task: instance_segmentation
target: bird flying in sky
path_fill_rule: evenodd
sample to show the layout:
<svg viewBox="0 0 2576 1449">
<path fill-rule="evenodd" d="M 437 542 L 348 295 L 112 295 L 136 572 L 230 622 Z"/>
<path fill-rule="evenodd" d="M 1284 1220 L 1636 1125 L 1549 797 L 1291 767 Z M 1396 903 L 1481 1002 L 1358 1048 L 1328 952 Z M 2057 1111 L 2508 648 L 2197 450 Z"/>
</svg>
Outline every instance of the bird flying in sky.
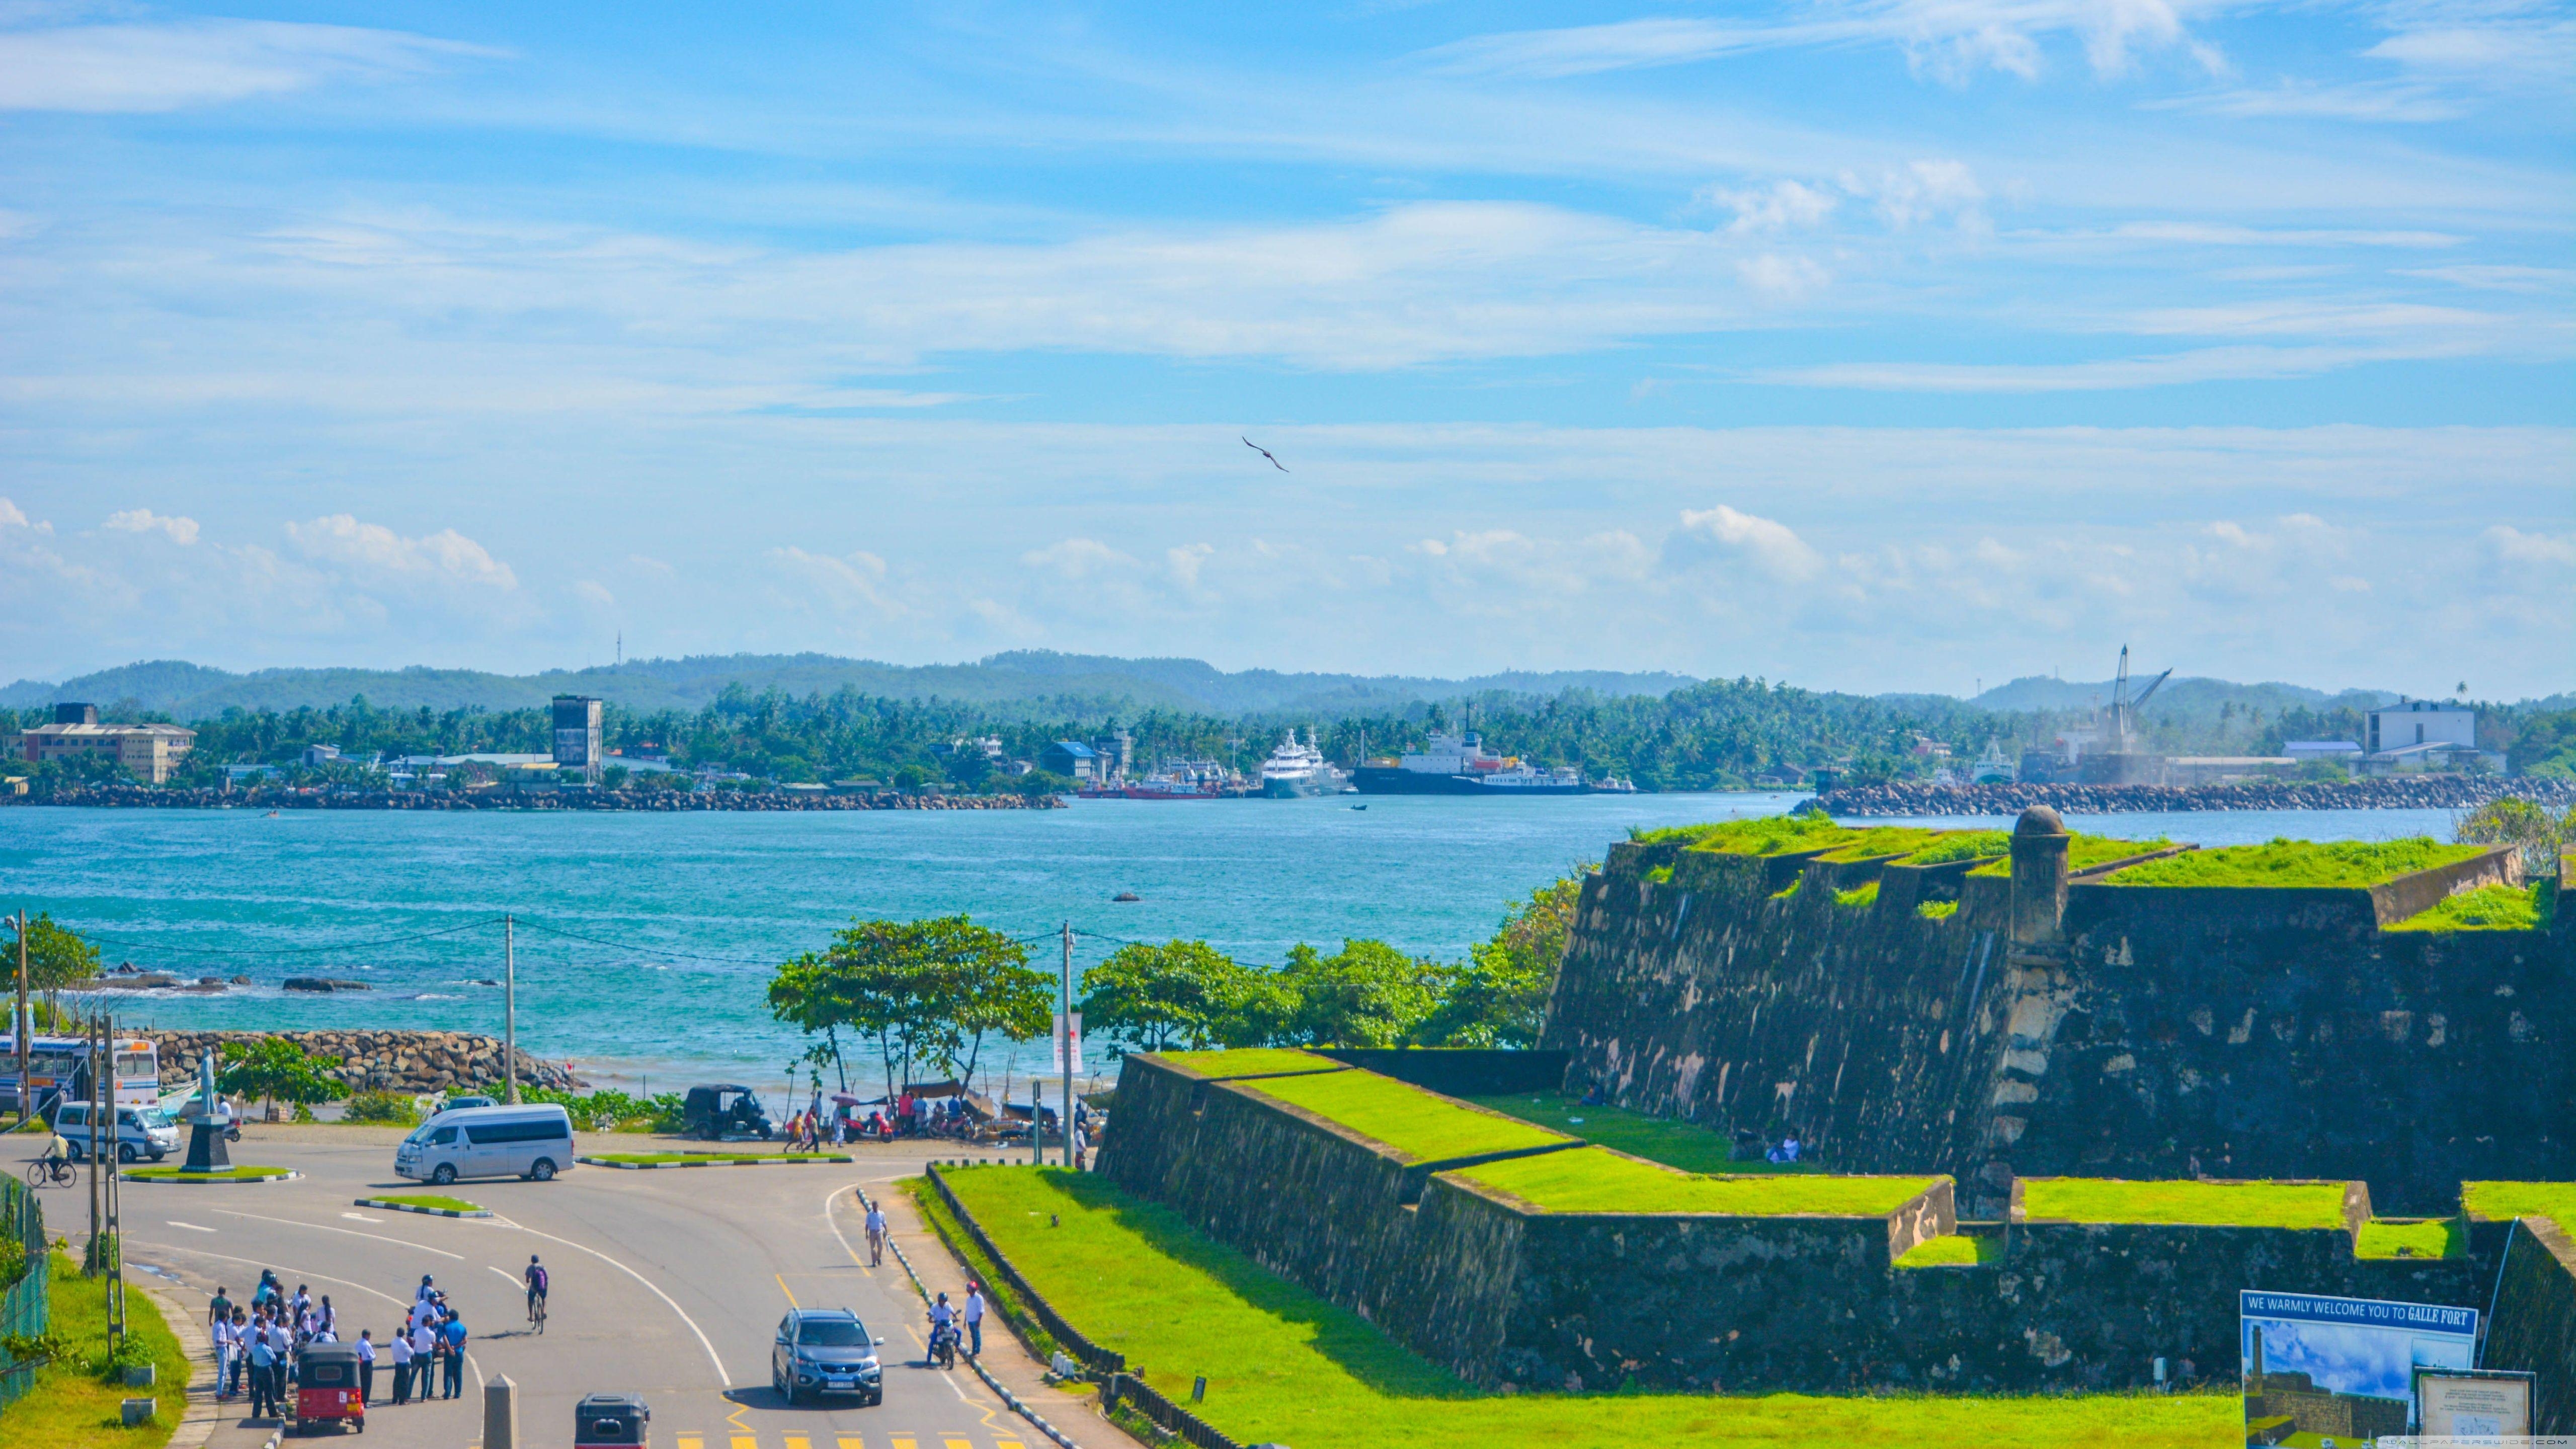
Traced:
<svg viewBox="0 0 2576 1449">
<path fill-rule="evenodd" d="M 1283 473 L 1289 471 L 1268 450 L 1252 444 L 1246 436 L 1243 440 L 1246 446 L 1259 453 Z"/>
</svg>

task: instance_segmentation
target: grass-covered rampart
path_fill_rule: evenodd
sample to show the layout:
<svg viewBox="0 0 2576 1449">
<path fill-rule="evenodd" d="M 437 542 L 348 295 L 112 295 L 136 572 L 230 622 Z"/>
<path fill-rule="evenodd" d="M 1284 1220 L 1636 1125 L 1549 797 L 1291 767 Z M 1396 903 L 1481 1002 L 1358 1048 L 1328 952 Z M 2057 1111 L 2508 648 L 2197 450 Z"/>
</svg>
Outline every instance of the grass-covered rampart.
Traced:
<svg viewBox="0 0 2576 1449">
<path fill-rule="evenodd" d="M 1482 1394 L 1397 1344 L 1364 1320 L 1266 1271 L 1249 1258 L 1197 1234 L 1169 1210 L 1125 1194 L 1097 1175 L 987 1167 L 953 1172 L 947 1180 L 998 1248 L 1059 1313 L 1093 1340 L 1123 1353 L 1151 1386 L 1184 1401 L 1196 1376 L 1208 1379 L 1205 1399 L 1191 1410 L 1239 1443 L 1282 1442 L 1302 1449 L 1488 1449 L 1500 1445 L 1547 1445 L 1554 1449 L 1627 1449 L 1638 1444 L 1713 1446 L 1972 1444 L 1988 1449 L 2051 1449 L 2074 1444 L 2116 1444 L 2125 1449 L 2200 1449 L 2242 1442 L 2241 1401 L 2234 1395 L 1969 1397 L 1658 1394 Z"/>
<path fill-rule="evenodd" d="M 2020 1183 L 2020 1202 L 2027 1219 L 2114 1224 L 2162 1224 L 2288 1228 L 2343 1228 L 2343 1186 L 2333 1183 L 2311 1184 L 2259 1182 L 2136 1181 L 2034 1177 Z"/>
<path fill-rule="evenodd" d="M 1214 1078 L 1345 1069 L 1343 1063 L 1291 1048 L 1254 1047 L 1212 1050 L 1163 1052 L 1156 1055 L 1207 1077 Z"/>
<path fill-rule="evenodd" d="M 2474 845 L 2446 845 L 2424 836 L 2381 842 L 2313 842 L 2278 838 L 2263 844 L 2190 851 L 2126 868 L 2106 878 L 2108 884 L 2123 886 L 2194 887 L 2369 888 L 2406 875 L 2471 859 L 2490 847 Z"/>
<path fill-rule="evenodd" d="M 1417 1161 L 1432 1161 L 1557 1144 L 1568 1139 L 1522 1120 L 1468 1108 L 1455 1101 L 1382 1075 L 1356 1070 L 1331 1073 L 1280 1077 L 1241 1082 L 1240 1087 L 1302 1108 L 1396 1149 Z"/>
<path fill-rule="evenodd" d="M 1507 1160 L 1457 1170 L 1450 1175 L 1504 1192 L 1553 1213 L 1692 1213 L 1738 1216 L 1884 1216 L 1933 1185 L 1931 1177 L 1876 1177 L 1776 1174 L 1721 1176 L 1688 1173 L 1588 1146 L 1567 1151 Z"/>
<path fill-rule="evenodd" d="M 1469 1098 L 1479 1106 L 1508 1114 L 1562 1134 L 1691 1172 L 1740 1174 L 1821 1172 L 1825 1169 L 1814 1163 L 1782 1164 L 1734 1161 L 1729 1138 L 1694 1124 L 1604 1104 L 1586 1104 L 1567 1094 L 1523 1094 Z"/>
<path fill-rule="evenodd" d="M 2441 932 L 2539 929 L 2547 924 L 2549 906 L 2558 886 L 2556 880 L 2544 880 L 2522 888 L 2497 883 L 2449 896 L 2431 908 L 2385 929 L 2392 931 Z"/>
<path fill-rule="evenodd" d="M 2068 848 L 2068 866 L 2070 873 L 2077 873 L 2116 861 L 2172 848 L 2174 842 L 2162 837 L 2140 840 L 2070 832 Z M 2008 858 L 1990 861 L 1970 872 L 1974 877 L 2010 877 L 2010 862 Z"/>
<path fill-rule="evenodd" d="M 2463 1208 L 2480 1217 L 2497 1220 L 2519 1217 L 2539 1217 L 2551 1219 L 2572 1236 L 2576 1236 L 2576 1183 L 2486 1181 L 2463 1184 Z"/>
</svg>

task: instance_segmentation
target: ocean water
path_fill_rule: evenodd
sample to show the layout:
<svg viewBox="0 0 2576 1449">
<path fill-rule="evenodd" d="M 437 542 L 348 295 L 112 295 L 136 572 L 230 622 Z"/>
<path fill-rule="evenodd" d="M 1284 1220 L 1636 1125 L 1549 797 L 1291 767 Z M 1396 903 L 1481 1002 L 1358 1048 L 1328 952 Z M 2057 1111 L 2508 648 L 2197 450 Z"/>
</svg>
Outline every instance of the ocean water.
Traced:
<svg viewBox="0 0 2576 1449">
<path fill-rule="evenodd" d="M 1242 960 L 1275 964 L 1293 944 L 1376 936 L 1411 952 L 1454 958 L 1494 930 L 1508 904 L 1641 828 L 1785 811 L 1799 795 L 1614 795 L 1498 801 L 1421 797 L 1215 802 L 1084 801 L 1062 811 L 651 814 L 179 811 L 31 807 L 0 809 L 0 910 L 45 911 L 97 940 L 109 964 L 254 980 L 221 995 L 115 994 L 118 1017 L 157 1027 L 502 1029 L 503 914 L 514 916 L 520 1043 L 537 1055 L 574 1062 L 592 1081 L 670 1085 L 723 1072 L 774 1083 L 804 1041 L 769 1017 L 762 994 L 773 967 L 855 918 L 962 913 L 1030 941 L 1033 963 L 1054 967 L 1061 924 L 1074 925 L 1076 972 L 1125 941 L 1202 938 Z M 2373 839 L 2449 832 L 2447 811 L 2291 812 L 2071 817 L 2073 828 L 2221 845 L 2272 838 Z M 316 995 L 279 990 L 290 974 L 366 980 L 368 992 Z M 1037 1051 L 987 1048 L 987 1066 L 1024 1077 Z M 2008 826 L 2009 821 L 1866 822 Z"/>
</svg>

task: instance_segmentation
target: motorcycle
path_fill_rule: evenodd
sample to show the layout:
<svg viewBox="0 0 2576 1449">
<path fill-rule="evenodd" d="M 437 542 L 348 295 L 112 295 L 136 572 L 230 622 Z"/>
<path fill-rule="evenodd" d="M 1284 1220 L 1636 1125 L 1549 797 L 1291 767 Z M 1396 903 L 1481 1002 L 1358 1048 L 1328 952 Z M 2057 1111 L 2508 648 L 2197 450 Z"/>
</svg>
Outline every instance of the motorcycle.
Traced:
<svg viewBox="0 0 2576 1449">
<path fill-rule="evenodd" d="M 955 1323 L 941 1324 L 933 1323 L 928 1348 L 928 1362 L 944 1369 L 954 1369 L 960 1336 Z"/>
</svg>

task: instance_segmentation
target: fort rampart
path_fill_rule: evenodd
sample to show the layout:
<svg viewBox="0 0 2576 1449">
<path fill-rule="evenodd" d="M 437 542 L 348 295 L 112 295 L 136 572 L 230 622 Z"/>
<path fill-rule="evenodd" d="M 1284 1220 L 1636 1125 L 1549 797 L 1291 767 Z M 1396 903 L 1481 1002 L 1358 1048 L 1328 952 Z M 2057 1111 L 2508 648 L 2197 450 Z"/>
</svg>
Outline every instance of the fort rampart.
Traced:
<svg viewBox="0 0 2576 1449">
<path fill-rule="evenodd" d="M 2368 889 L 2139 888 L 2102 882 L 2118 861 L 2069 878 L 2063 837 L 2017 836 L 2012 876 L 1972 874 L 1970 861 L 1925 867 L 1814 859 L 1815 851 L 1760 858 L 1625 842 L 1584 889 L 1543 1044 L 1569 1054 L 1568 1088 L 1597 1085 L 1619 1104 L 1725 1131 L 1794 1132 L 1841 1172 L 1945 1171 L 1958 1177 L 1964 1214 L 2000 1217 L 2016 1175 L 2365 1179 L 2384 1213 L 2445 1214 L 2462 1180 L 2576 1178 L 2576 915 L 2562 907 L 2548 930 L 2424 932 L 2385 929 L 2463 887 L 2515 877 L 2507 849 Z M 1874 879 L 1875 898 L 1856 906 L 1835 899 Z"/>
</svg>

